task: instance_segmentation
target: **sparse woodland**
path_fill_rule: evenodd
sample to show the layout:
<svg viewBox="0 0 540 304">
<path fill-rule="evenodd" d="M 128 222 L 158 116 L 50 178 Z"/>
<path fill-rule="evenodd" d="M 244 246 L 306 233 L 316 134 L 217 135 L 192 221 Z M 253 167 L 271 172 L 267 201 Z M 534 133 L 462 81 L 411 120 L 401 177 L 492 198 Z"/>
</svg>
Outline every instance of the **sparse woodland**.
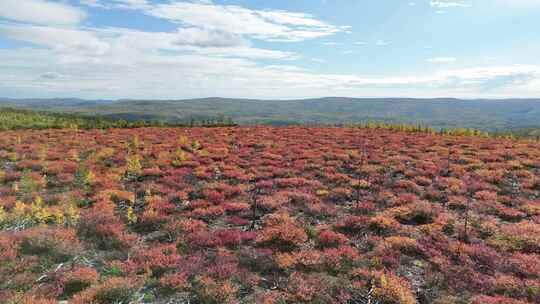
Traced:
<svg viewBox="0 0 540 304">
<path fill-rule="evenodd" d="M 161 127 L 192 127 L 196 126 L 203 127 L 228 127 L 236 125 L 231 118 L 219 115 L 215 118 L 196 119 L 192 118 L 189 122 L 181 123 L 176 123 L 153 120 L 134 120 L 114 119 L 113 117 L 84 115 L 80 114 L 72 114 L 49 112 L 42 112 L 16 108 L 6 108 L 0 107 L 0 131 L 12 130 L 31 129 L 98 129 L 121 128 Z"/>
<path fill-rule="evenodd" d="M 533 141 L 416 133 L 377 128 L 227 127 L 219 128 L 150 128 L 95 130 L 56 129 L 0 131 L 0 298 L 2 303 L 48 304 L 66 300 L 71 304 L 96 303 L 336 303 L 407 304 L 420 303 L 523 304 L 540 302 L 540 143 Z"/>
</svg>

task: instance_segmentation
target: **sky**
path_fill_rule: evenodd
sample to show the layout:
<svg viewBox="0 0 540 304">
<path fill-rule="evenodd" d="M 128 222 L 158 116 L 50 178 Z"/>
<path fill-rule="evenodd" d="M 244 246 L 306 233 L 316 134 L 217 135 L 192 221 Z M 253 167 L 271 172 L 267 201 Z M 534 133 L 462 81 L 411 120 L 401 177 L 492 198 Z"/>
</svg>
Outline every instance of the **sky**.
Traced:
<svg viewBox="0 0 540 304">
<path fill-rule="evenodd" d="M 160 0 L 0 0 L 0 96 L 19 98 L 75 97 L 93 99 L 143 98 L 148 99 L 178 99 L 216 96 L 238 98 L 286 99 L 330 96 L 381 97 L 540 98 L 540 0 L 249 0 L 202 0 L 196 1 Z"/>
</svg>

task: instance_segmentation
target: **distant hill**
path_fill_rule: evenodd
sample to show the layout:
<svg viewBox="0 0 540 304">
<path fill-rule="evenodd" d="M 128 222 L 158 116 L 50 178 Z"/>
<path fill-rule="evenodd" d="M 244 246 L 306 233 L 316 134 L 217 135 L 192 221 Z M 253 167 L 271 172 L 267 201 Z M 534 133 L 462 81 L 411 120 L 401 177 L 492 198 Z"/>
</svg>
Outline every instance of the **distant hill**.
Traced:
<svg viewBox="0 0 540 304">
<path fill-rule="evenodd" d="M 89 100 L 74 98 L 48 98 L 22 99 L 4 98 L 0 98 L 0 105 L 7 105 L 32 106 L 36 106 L 40 107 L 44 105 L 59 107 L 65 106 L 68 107 L 75 107 L 82 106 L 80 107 L 89 106 L 94 106 L 108 104 L 115 102 L 111 100 Z"/>
<path fill-rule="evenodd" d="M 0 106 L 18 107 L 36 110 L 93 115 L 130 120 L 155 120 L 174 123 L 187 122 L 191 119 L 213 118 L 222 115 L 230 117 L 236 122 L 242 124 L 262 124 L 279 125 L 302 124 L 344 124 L 365 121 L 381 121 L 393 123 L 421 123 L 437 128 L 455 128 L 460 127 L 473 128 L 492 132 L 496 131 L 522 129 L 534 129 L 540 127 L 540 99 L 466 100 L 447 98 L 425 99 L 397 98 L 358 98 L 326 97 L 326 98 L 292 100 L 271 100 L 212 98 L 177 100 L 98 100 L 68 99 L 0 99 Z"/>
<path fill-rule="evenodd" d="M 208 120 L 191 120 L 189 124 L 175 123 L 169 123 L 157 120 L 145 119 L 127 121 L 121 117 L 116 117 L 113 115 L 102 116 L 98 115 L 85 115 L 73 113 L 59 113 L 48 111 L 38 111 L 20 108 L 16 108 L 0 107 L 0 131 L 26 129 L 65 129 L 63 128 L 92 129 L 125 128 L 152 127 L 186 127 L 190 126 L 211 127 L 236 126 L 233 121 L 225 117 L 218 117 Z"/>
</svg>

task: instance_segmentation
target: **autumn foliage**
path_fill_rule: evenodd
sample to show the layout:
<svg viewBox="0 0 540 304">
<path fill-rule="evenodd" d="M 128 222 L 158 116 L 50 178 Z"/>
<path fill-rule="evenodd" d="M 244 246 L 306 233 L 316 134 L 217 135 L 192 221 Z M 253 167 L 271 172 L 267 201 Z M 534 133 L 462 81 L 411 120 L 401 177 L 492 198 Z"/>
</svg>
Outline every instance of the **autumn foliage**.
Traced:
<svg viewBox="0 0 540 304">
<path fill-rule="evenodd" d="M 379 128 L 225 127 L 221 128 L 156 128 L 89 130 L 62 129 L 5 131 L 0 133 L 0 298 L 3 303 L 130 303 L 165 303 L 171 299 L 193 303 L 368 303 L 390 304 L 427 303 L 515 304 L 540 302 L 540 147 L 537 142 L 404 132 Z"/>
</svg>

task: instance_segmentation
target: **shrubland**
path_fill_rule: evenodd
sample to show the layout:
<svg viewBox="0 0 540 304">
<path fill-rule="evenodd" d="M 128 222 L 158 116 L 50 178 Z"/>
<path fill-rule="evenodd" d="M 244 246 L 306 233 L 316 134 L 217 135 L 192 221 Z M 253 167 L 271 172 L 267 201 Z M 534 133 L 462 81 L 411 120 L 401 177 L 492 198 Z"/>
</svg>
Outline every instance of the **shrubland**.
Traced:
<svg viewBox="0 0 540 304">
<path fill-rule="evenodd" d="M 165 303 L 172 299 L 203 303 L 472 303 L 540 303 L 540 145 L 534 141 L 416 132 L 371 126 L 363 128 L 267 127 L 77 129 L 16 130 L 0 132 L 0 298 L 7 303 L 56 303 L 64 299 L 71 303 Z"/>
</svg>

